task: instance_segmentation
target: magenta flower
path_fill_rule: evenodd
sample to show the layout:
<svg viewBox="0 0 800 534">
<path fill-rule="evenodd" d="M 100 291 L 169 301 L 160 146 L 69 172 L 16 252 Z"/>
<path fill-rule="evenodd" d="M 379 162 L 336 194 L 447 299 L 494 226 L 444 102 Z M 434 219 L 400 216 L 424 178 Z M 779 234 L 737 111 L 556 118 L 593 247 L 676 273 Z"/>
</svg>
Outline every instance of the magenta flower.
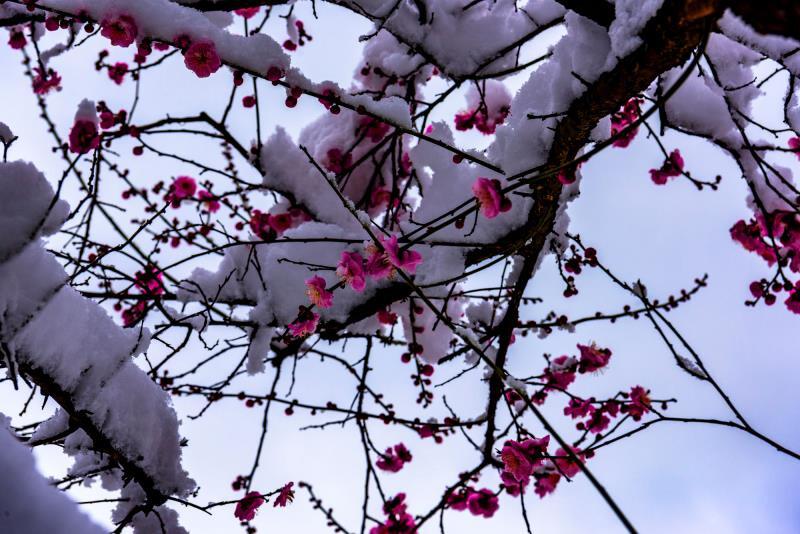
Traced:
<svg viewBox="0 0 800 534">
<path fill-rule="evenodd" d="M 558 473 L 552 472 L 546 472 L 542 475 L 537 475 L 535 483 L 535 493 L 541 498 L 555 491 L 557 485 L 561 477 Z"/>
<path fill-rule="evenodd" d="M 245 19 L 249 19 L 255 16 L 259 11 L 261 7 L 252 7 L 248 8 L 242 8 L 234 10 L 234 13 L 244 18 Z"/>
<path fill-rule="evenodd" d="M 554 460 L 560 471 L 565 475 L 571 478 L 578 474 L 581 470 L 579 464 L 568 457 L 567 453 L 563 448 L 559 448 L 555 454 L 556 458 Z M 579 459 L 581 459 L 581 450 L 573 447 L 572 450 Z"/>
<path fill-rule="evenodd" d="M 364 259 L 358 252 L 347 252 L 342 252 L 340 261 L 337 266 L 336 273 L 341 280 L 352 287 L 357 292 L 362 292 L 365 288 L 366 282 L 364 268 Z"/>
<path fill-rule="evenodd" d="M 591 346 L 587 346 L 579 344 L 577 346 L 580 351 L 580 359 L 578 367 L 580 373 L 588 373 L 600 370 L 608 364 L 612 354 L 609 349 L 601 349 L 593 342 Z"/>
<path fill-rule="evenodd" d="M 576 398 L 572 398 L 569 402 L 568 406 L 564 408 L 564 414 L 569 416 L 574 419 L 588 415 L 595 411 L 595 409 L 590 399 L 583 400 Z"/>
<path fill-rule="evenodd" d="M 743 220 L 738 220 L 730 230 L 732 239 L 740 244 L 748 251 L 757 253 L 760 256 L 771 266 L 775 263 L 777 259 L 773 247 L 762 239 L 762 229 L 758 222 L 753 220 L 747 223 Z"/>
<path fill-rule="evenodd" d="M 88 120 L 76 120 L 69 134 L 69 147 L 71 152 L 79 154 L 85 154 L 95 149 L 99 146 L 100 140 L 98 133 L 97 125 L 93 122 Z"/>
<path fill-rule="evenodd" d="M 475 197 L 478 201 L 480 208 L 484 216 L 490 219 L 496 217 L 499 213 L 508 211 L 511 207 L 511 202 L 502 194 L 500 181 L 496 179 L 492 180 L 480 177 L 472 184 L 472 190 Z"/>
<path fill-rule="evenodd" d="M 653 182 L 658 185 L 662 185 L 666 184 L 668 179 L 679 176 L 681 175 L 684 167 L 684 161 L 678 149 L 672 151 L 659 169 L 652 169 L 649 171 Z"/>
<path fill-rule="evenodd" d="M 270 223 L 272 217 L 267 213 L 263 213 L 259 210 L 256 209 L 252 211 L 249 225 L 253 233 L 261 239 L 267 241 L 275 238 L 276 234 Z"/>
<path fill-rule="evenodd" d="M 785 302 L 786 307 L 792 312 L 796 314 L 800 314 L 800 281 L 798 281 L 793 289 L 790 290 L 789 295 Z"/>
<path fill-rule="evenodd" d="M 630 403 L 625 406 L 627 412 L 635 421 L 639 421 L 642 417 L 642 416 L 650 411 L 650 404 L 651 402 L 647 390 L 640 386 L 635 386 L 629 391 Z"/>
<path fill-rule="evenodd" d="M 310 301 L 315 305 L 321 308 L 327 308 L 331 307 L 333 299 L 333 293 L 326 290 L 326 283 L 325 279 L 317 275 L 305 281 L 306 287 L 306 293 Z"/>
<path fill-rule="evenodd" d="M 364 269 L 366 274 L 375 279 L 381 279 L 391 275 L 393 270 L 392 265 L 385 251 L 381 251 L 376 247 L 371 245 L 367 248 L 370 253 L 366 261 Z"/>
<path fill-rule="evenodd" d="M 547 368 L 544 369 L 544 374 L 548 385 L 546 389 L 552 389 L 552 388 L 564 390 L 575 380 L 575 376 L 578 366 L 577 360 L 573 357 L 563 355 L 554 359 Z"/>
<path fill-rule="evenodd" d="M 798 159 L 800 159 L 800 137 L 794 137 L 789 139 L 788 144 L 789 148 L 794 152 Z"/>
<path fill-rule="evenodd" d="M 289 503 L 293 501 L 295 492 L 292 488 L 293 486 L 293 482 L 289 482 L 281 488 L 277 497 L 272 507 L 285 507 Z"/>
<path fill-rule="evenodd" d="M 379 237 L 379 241 L 384 248 L 391 264 L 397 269 L 401 269 L 410 273 L 414 273 L 417 267 L 422 261 L 421 255 L 417 252 L 410 250 L 401 251 L 398 244 L 398 239 L 396 235 L 393 235 L 387 239 Z"/>
<path fill-rule="evenodd" d="M 352 165 L 352 153 L 349 151 L 344 154 L 340 148 L 332 148 L 327 151 L 326 157 L 325 168 L 329 171 L 335 174 L 341 174 L 348 170 Z"/>
<path fill-rule="evenodd" d="M 398 493 L 396 496 L 386 501 L 383 507 L 383 511 L 387 518 L 385 522 L 374 527 L 370 530 L 370 534 L 416 534 L 417 530 L 413 517 L 407 511 L 407 506 L 404 501 L 405 497 L 405 493 Z"/>
<path fill-rule="evenodd" d="M 32 87 L 35 94 L 42 95 L 46 95 L 52 90 L 61 90 L 61 77 L 55 70 L 51 69 L 44 71 L 40 68 L 36 67 L 33 72 L 37 73 L 32 82 Z"/>
<path fill-rule="evenodd" d="M 637 96 L 629 100 L 618 112 L 613 114 L 611 118 L 611 135 L 614 136 L 621 132 L 630 125 L 636 122 L 640 116 L 640 105 L 641 101 Z M 625 148 L 631 143 L 638 133 L 638 126 L 630 130 L 612 142 L 613 147 Z"/>
<path fill-rule="evenodd" d="M 187 176 L 178 176 L 171 185 L 167 195 L 167 199 L 171 204 L 174 209 L 180 207 L 181 201 L 184 199 L 193 197 L 197 189 L 197 185 L 194 178 Z"/>
<path fill-rule="evenodd" d="M 291 215 L 285 212 L 272 215 L 269 220 L 269 223 L 272 229 L 279 235 L 291 228 L 293 223 Z"/>
<path fill-rule="evenodd" d="M 122 62 L 118 62 L 111 66 L 108 67 L 108 77 L 118 85 L 122 84 L 125 76 L 128 71 L 128 67 L 127 63 Z"/>
<path fill-rule="evenodd" d="M 528 479 L 532 472 L 533 466 L 520 442 L 509 440 L 505 442 L 500 455 L 504 465 L 504 471 L 510 474 L 516 481 L 520 482 Z"/>
<path fill-rule="evenodd" d="M 127 47 L 135 41 L 138 33 L 138 29 L 135 21 L 130 15 L 121 15 L 115 19 L 107 19 L 102 21 L 101 35 L 109 39 L 112 45 L 116 46 Z"/>
<path fill-rule="evenodd" d="M 292 336 L 299 338 L 305 337 L 314 333 L 317 327 L 320 316 L 306 308 L 302 308 L 301 313 L 296 321 L 288 325 L 288 328 Z"/>
<path fill-rule="evenodd" d="M 220 203 L 213 194 L 208 191 L 204 190 L 199 190 L 197 197 L 202 203 L 205 210 L 212 213 L 217 212 L 220 208 Z"/>
<path fill-rule="evenodd" d="M 17 50 L 24 48 L 27 43 L 26 38 L 22 30 L 15 28 L 10 31 L 8 43 L 11 48 Z"/>
<path fill-rule="evenodd" d="M 164 293 L 165 289 L 162 278 L 162 272 L 152 265 L 148 265 L 143 271 L 137 271 L 135 274 L 135 285 L 143 294 L 154 295 L 160 295 Z"/>
<path fill-rule="evenodd" d="M 263 497 L 259 492 L 251 491 L 246 494 L 237 504 L 234 513 L 235 517 L 241 521 L 251 521 L 255 516 L 257 510 L 265 501 Z"/>
<path fill-rule="evenodd" d="M 392 448 L 387 448 L 384 454 L 376 461 L 376 465 L 382 470 L 390 472 L 397 472 L 401 470 L 405 464 L 411 461 L 413 457 L 403 443 L 399 443 Z"/>
<path fill-rule="evenodd" d="M 195 73 L 198 77 L 203 78 L 208 77 L 219 69 L 221 65 L 221 61 L 212 42 L 197 42 L 191 44 L 186 51 L 184 55 L 184 62 L 187 68 Z"/>
<path fill-rule="evenodd" d="M 478 516 L 482 516 L 490 519 L 499 508 L 498 497 L 490 490 L 485 488 L 478 491 L 474 491 L 467 497 L 467 507 L 471 514 Z"/>
</svg>

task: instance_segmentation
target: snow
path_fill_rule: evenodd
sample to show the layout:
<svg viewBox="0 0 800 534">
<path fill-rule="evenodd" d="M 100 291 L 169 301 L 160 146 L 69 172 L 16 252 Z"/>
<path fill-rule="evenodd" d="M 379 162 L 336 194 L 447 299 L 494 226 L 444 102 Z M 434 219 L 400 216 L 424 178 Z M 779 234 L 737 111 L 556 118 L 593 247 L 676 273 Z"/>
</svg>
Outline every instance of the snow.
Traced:
<svg viewBox="0 0 800 534">
<path fill-rule="evenodd" d="M 99 534 L 106 531 L 89 519 L 68 496 L 52 486 L 37 470 L 32 453 L 25 445 L 18 441 L 8 427 L 9 419 L 0 413 L 0 473 L 0 514 L 2 530 L 5 534 L 46 534 L 65 533 Z"/>
<path fill-rule="evenodd" d="M 43 175 L 31 164 L 20 162 L 0 163 L 0 259 L 0 312 L 4 318 L 0 335 L 20 366 L 44 374 L 72 403 L 65 408 L 84 414 L 125 460 L 141 469 L 161 493 L 184 495 L 195 485 L 182 468 L 177 419 L 167 394 L 134 363 L 133 357 L 146 346 L 149 334 L 135 329 L 124 330 L 99 306 L 68 286 L 64 269 L 36 236 L 55 232 L 69 211 L 64 201 L 56 201 L 48 214 L 53 192 Z M 44 217 L 44 224 L 37 223 Z"/>
</svg>

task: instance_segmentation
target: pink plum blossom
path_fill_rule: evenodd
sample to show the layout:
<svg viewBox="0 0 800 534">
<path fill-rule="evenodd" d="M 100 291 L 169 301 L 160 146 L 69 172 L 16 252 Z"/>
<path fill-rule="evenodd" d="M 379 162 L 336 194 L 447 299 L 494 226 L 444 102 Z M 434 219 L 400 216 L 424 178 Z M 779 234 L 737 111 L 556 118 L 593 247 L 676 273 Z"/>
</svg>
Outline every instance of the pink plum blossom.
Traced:
<svg viewBox="0 0 800 534">
<path fill-rule="evenodd" d="M 479 178 L 472 184 L 472 191 L 480 206 L 481 211 L 485 217 L 490 219 L 496 217 L 499 213 L 508 211 L 511 207 L 511 202 L 502 194 L 500 180 L 491 180 L 487 178 Z"/>
<path fill-rule="evenodd" d="M 676 177 L 682 174 L 684 166 L 684 161 L 678 149 L 674 149 L 669 155 L 659 169 L 650 169 L 651 180 L 658 185 L 662 185 L 666 184 L 668 179 Z"/>
<path fill-rule="evenodd" d="M 327 290 L 326 289 L 326 283 L 325 279 L 317 275 L 305 281 L 306 287 L 306 293 L 310 301 L 315 305 L 321 308 L 327 308 L 331 307 L 333 300 L 333 293 Z"/>
<path fill-rule="evenodd" d="M 103 20 L 101 24 L 101 35 L 109 39 L 112 45 L 116 46 L 127 47 L 134 42 L 138 34 L 138 29 L 135 21 L 130 15 L 120 15 L 120 16 Z"/>
<path fill-rule="evenodd" d="M 196 42 L 191 44 L 184 54 L 184 62 L 187 68 L 195 73 L 198 77 L 203 78 L 208 77 L 219 69 L 221 65 L 221 61 L 212 42 Z"/>
<path fill-rule="evenodd" d="M 352 287 L 357 292 L 362 292 L 365 288 L 366 282 L 364 268 L 364 258 L 357 252 L 349 252 L 342 252 L 340 261 L 337 266 L 336 273 L 341 280 Z"/>
<path fill-rule="evenodd" d="M 246 494 L 237 504 L 234 512 L 234 516 L 241 521 L 250 521 L 254 519 L 257 510 L 265 501 L 263 497 L 259 492 L 251 491 Z"/>
</svg>

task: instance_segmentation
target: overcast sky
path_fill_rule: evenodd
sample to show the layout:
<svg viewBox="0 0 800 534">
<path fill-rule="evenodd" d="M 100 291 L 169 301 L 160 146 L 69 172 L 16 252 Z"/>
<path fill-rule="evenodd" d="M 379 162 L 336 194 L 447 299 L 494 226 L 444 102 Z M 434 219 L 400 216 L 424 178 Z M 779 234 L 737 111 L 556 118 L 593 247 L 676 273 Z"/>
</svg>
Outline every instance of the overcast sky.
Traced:
<svg viewBox="0 0 800 534">
<path fill-rule="evenodd" d="M 782 306 L 745 308 L 749 281 L 768 275 L 765 264 L 730 241 L 728 230 L 737 219 L 750 216 L 744 201 L 746 190 L 732 163 L 710 145 L 668 135 L 666 146 L 681 148 L 688 169 L 698 178 L 724 177 L 719 192 L 697 191 L 689 182 L 677 180 L 661 188 L 651 183 L 647 170 L 660 165 L 661 155 L 642 133 L 630 149 L 611 149 L 584 166 L 580 198 L 570 207 L 571 229 L 599 250 L 600 258 L 624 280 L 643 279 L 653 296 L 665 296 L 691 286 L 693 278 L 709 273 L 710 285 L 669 315 L 756 429 L 795 450 L 800 450 L 797 319 Z M 645 432 L 603 450 L 589 465 L 642 533 L 788 533 L 800 531 L 800 464 L 737 430 L 661 422 Z M 678 398 L 673 415 L 730 418 L 711 388 L 680 370 L 648 322 L 627 319 L 614 324 L 594 323 L 542 340 L 529 337 L 513 345 L 510 356 L 512 373 L 533 374 L 543 367 L 542 353 L 575 353 L 575 344 L 594 340 L 613 349 L 612 365 L 603 375 L 580 377 L 574 392 L 600 396 L 641 383 L 657 398 Z M 275 410 L 256 487 L 266 492 L 291 481 L 307 480 L 344 525 L 354 531 L 359 524 L 364 462 L 356 427 L 298 431 L 299 427 L 321 421 L 303 414 L 286 417 Z M 196 502 L 236 498 L 229 485 L 236 475 L 249 472 L 260 428 L 261 412 L 234 401 L 218 403 L 198 422 L 186 418 L 200 407 L 197 400 L 177 399 L 176 404 L 189 445 L 184 451 L 184 466 L 202 487 Z M 453 436 L 439 447 L 408 432 L 373 426 L 373 437 L 380 448 L 404 440 L 415 458 L 402 472 L 384 477 L 386 492 L 407 492 L 410 513 L 426 511 L 458 472 L 474 466 L 476 453 Z M 297 6 L 314 40 L 293 59 L 314 80 L 333 79 L 346 87 L 361 54 L 357 36 L 370 30 L 363 21 L 324 2 L 316 5 L 322 21 L 311 21 L 306 3 Z M 32 160 L 53 182 L 64 166 L 50 151 L 51 145 L 15 52 L 3 46 L 0 53 L 0 117 L 20 138 L 11 151 L 11 159 Z M 217 115 L 224 107 L 231 75 L 224 70 L 201 82 L 183 68 L 178 57 L 154 76 L 144 77 L 138 121 L 207 110 Z M 543 500 L 531 493 L 525 498 L 535 533 L 622 532 L 618 521 L 581 475 Z M 81 98 L 105 99 L 112 108 L 130 107 L 133 86 L 118 87 L 91 66 L 102 43 L 96 41 L 52 63 L 64 78 L 64 90 L 47 98 L 62 133 L 66 132 Z M 546 258 L 527 295 L 545 298 L 545 304 L 525 309 L 524 318 L 540 318 L 553 308 L 574 318 L 597 310 L 614 311 L 632 300 L 596 271 L 578 277 L 579 298 L 565 301 L 551 256 Z M 293 395 L 300 399 L 348 402 L 354 383 L 344 374 L 311 360 L 299 362 Z M 418 415 L 409 369 L 399 362 L 400 349 L 376 351 L 372 386 L 396 400 L 400 414 Z M 325 532 L 325 519 L 299 491 L 294 504 L 282 510 L 264 506 L 254 522 L 261 533 Z M 518 500 L 502 496 L 499 513 L 491 521 L 449 511 L 444 519 L 450 533 L 523 532 Z M 282 104 L 284 91 L 265 85 L 259 90 L 268 98 L 263 114 L 266 133 L 280 123 L 296 138 L 301 128 L 320 113 L 320 106 L 306 97 L 291 113 Z M 440 390 L 460 415 L 479 415 L 487 392 L 475 372 Z M 197 511 L 178 508 L 183 525 L 193 533 L 235 532 L 238 524 L 229 506 L 209 517 Z M 147 157 L 136 160 L 125 156 L 134 180 L 149 183 L 188 171 L 183 165 Z M 60 475 L 69 462 L 55 449 L 38 452 L 39 466 L 46 475 Z M 16 415 L 24 399 L 3 385 L 0 393 L 2 413 Z M 234 131 L 245 141 L 254 136 L 252 116 L 241 111 L 233 116 Z M 187 137 L 162 143 L 202 158 L 207 147 Z M 241 380 L 241 389 L 263 393 L 272 378 L 267 374 Z M 192 344 L 175 372 L 206 356 L 201 345 Z M 456 94 L 440 109 L 440 117 L 450 120 L 465 102 Z M 436 381 L 457 374 L 464 362 L 456 361 L 437 368 Z M 208 380 L 232 368 L 229 360 L 207 369 L 197 381 Z M 107 525 L 110 505 L 89 505 L 84 508 Z M 777 121 L 780 103 L 768 97 L 759 102 Z M 473 134 L 458 137 L 463 146 L 485 146 L 486 141 Z M 81 487 L 72 493 L 76 499 L 93 498 L 97 491 Z M 359 358 L 361 347 L 351 343 L 344 354 L 352 361 Z M 767 87 L 780 93 L 784 79 L 778 75 Z M 569 435 L 571 423 L 558 416 L 559 428 Z M 496 486 L 496 474 L 487 474 L 481 483 Z M 560 400 L 547 407 L 555 415 L 564 406 Z M 516 89 L 528 75 L 507 82 Z M 112 51 L 129 62 L 131 52 Z M 284 29 L 270 29 L 282 41 Z M 783 163 L 797 167 L 796 160 L 785 158 Z"/>
</svg>

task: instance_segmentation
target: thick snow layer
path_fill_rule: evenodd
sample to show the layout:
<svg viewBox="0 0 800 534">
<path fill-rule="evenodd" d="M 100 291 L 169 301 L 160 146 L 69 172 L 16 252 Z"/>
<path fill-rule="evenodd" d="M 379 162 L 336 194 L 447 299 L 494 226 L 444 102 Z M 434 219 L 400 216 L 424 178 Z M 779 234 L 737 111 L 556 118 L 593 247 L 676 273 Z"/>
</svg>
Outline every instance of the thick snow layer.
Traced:
<svg viewBox="0 0 800 534">
<path fill-rule="evenodd" d="M 167 394 L 134 364 L 133 357 L 146 346 L 148 333 L 135 330 L 124 330 L 115 323 L 105 310 L 66 285 L 66 274 L 63 268 L 32 234 L 54 194 L 44 177 L 29 163 L 0 163 L 0 255 L 5 261 L 0 262 L 0 313 L 3 317 L 0 335 L 20 365 L 43 373 L 71 399 L 74 410 L 87 414 L 93 424 L 127 460 L 142 469 L 161 493 L 168 494 L 184 494 L 195 485 L 181 467 L 177 418 Z M 52 232 L 58 227 L 68 209 L 65 203 L 57 202 L 39 232 Z"/>
<path fill-rule="evenodd" d="M 106 532 L 87 517 L 69 497 L 51 485 L 38 471 L 31 451 L 24 445 L 16 440 L 9 428 L 7 418 L 0 413 L 0 479 L 0 529 L 5 534 L 98 534 Z"/>
<path fill-rule="evenodd" d="M 485 65 L 494 70 L 501 70 L 513 66 L 515 55 L 513 51 L 496 58 L 497 52 L 518 41 L 542 25 L 549 24 L 563 15 L 565 9 L 552 0 L 532 0 L 520 8 L 515 2 L 480 2 L 465 10 L 462 0 L 442 0 L 427 3 L 429 11 L 424 24 L 420 24 L 420 15 L 414 2 L 398 2 L 394 0 L 349 0 L 342 3 L 357 12 L 365 12 L 372 18 L 385 19 L 380 25 L 403 42 L 418 43 L 449 74 L 458 76 L 471 73 Z M 504 31 L 490 31 L 494 28 L 502 28 Z"/>
</svg>

